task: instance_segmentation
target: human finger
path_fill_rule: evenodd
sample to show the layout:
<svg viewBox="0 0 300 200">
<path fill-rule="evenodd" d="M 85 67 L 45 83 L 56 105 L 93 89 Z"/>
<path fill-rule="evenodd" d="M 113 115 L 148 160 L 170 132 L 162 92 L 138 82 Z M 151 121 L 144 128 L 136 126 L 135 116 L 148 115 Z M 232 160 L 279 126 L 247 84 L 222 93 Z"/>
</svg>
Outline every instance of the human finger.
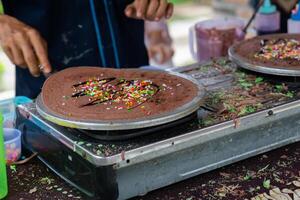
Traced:
<svg viewBox="0 0 300 200">
<path fill-rule="evenodd" d="M 26 63 L 30 72 L 33 76 L 37 77 L 40 75 L 39 62 L 37 56 L 36 56 L 33 48 L 29 40 L 24 34 L 19 33 L 17 34 L 16 34 L 15 38 L 18 43 L 19 46 L 22 51 L 23 56 Z"/>
<path fill-rule="evenodd" d="M 133 3 L 129 5 L 125 8 L 125 12 L 124 10 L 126 16 L 128 17 L 135 18 L 136 17 L 135 6 L 134 8 L 134 3 Z"/>
<path fill-rule="evenodd" d="M 159 8 L 158 9 L 156 13 L 155 20 L 158 21 L 162 19 L 166 14 L 168 5 L 168 2 L 165 0 L 160 0 Z"/>
<path fill-rule="evenodd" d="M 136 14 L 137 18 L 142 19 L 144 19 L 146 14 L 147 9 L 149 1 L 150 0 L 135 0 L 134 4 L 135 3 Z"/>
<path fill-rule="evenodd" d="M 168 19 L 172 17 L 174 10 L 174 5 L 172 3 L 168 3 L 166 15 L 166 17 L 165 15 L 166 19 Z"/>
<path fill-rule="evenodd" d="M 52 70 L 48 57 L 48 52 L 47 50 L 45 41 L 42 38 L 38 32 L 32 29 L 33 30 L 28 31 L 27 33 L 29 37 L 29 39 L 31 43 L 35 53 L 39 61 L 39 64 L 44 67 L 43 68 L 42 71 L 45 73 L 50 73 Z"/>
<path fill-rule="evenodd" d="M 2 48 L 12 63 L 20 67 L 25 68 L 26 68 L 26 65 L 24 61 L 22 53 L 19 48 L 15 45 L 15 41 L 14 41 L 13 37 L 9 37 L 4 40 L 6 41 L 2 43 Z"/>
<path fill-rule="evenodd" d="M 14 64 L 21 67 L 22 68 L 27 68 L 26 66 L 26 62 L 25 62 L 21 49 L 17 46 L 15 42 L 14 42 L 10 44 L 10 48 L 12 53 L 13 61 Z"/>
<path fill-rule="evenodd" d="M 2 48 L 4 52 L 6 55 L 10 60 L 11 61 L 13 62 L 13 57 L 12 52 L 9 46 L 2 46 Z"/>
<path fill-rule="evenodd" d="M 147 6 L 146 17 L 144 17 L 148 20 L 154 20 L 156 16 L 156 13 L 160 5 L 160 0 L 150 0 L 148 7 Z"/>
</svg>

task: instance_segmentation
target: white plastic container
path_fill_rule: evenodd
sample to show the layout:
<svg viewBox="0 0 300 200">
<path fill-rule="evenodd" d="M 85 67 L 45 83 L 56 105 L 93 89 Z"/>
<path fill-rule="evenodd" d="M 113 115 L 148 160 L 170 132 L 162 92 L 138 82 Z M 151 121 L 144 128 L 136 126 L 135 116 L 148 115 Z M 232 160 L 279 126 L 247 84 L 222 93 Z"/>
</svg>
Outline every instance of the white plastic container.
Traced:
<svg viewBox="0 0 300 200">
<path fill-rule="evenodd" d="M 296 6 L 295 10 L 292 11 L 292 13 L 291 17 L 288 21 L 288 33 L 294 34 L 297 33 L 299 34 L 300 32 L 300 4 L 299 2 Z"/>
<path fill-rule="evenodd" d="M 262 6 L 260 7 L 259 11 L 256 15 L 255 20 L 255 26 L 258 35 L 263 35 L 277 33 L 280 31 L 280 12 L 278 12 L 276 6 L 272 4 L 270 0 L 264 0 L 264 2 Z"/>
<path fill-rule="evenodd" d="M 289 19 L 288 22 L 288 33 L 292 33 L 290 34 L 296 33 L 300 33 L 300 21 L 292 20 L 294 19 Z"/>
</svg>

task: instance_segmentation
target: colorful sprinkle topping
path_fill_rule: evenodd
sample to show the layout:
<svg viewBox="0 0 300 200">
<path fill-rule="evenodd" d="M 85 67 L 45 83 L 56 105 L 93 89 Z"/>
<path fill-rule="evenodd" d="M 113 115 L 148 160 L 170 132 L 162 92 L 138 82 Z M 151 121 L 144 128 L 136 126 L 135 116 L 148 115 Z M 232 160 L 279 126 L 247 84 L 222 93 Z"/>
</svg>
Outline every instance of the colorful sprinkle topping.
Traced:
<svg viewBox="0 0 300 200">
<path fill-rule="evenodd" d="M 89 103 L 82 106 L 87 106 L 104 103 L 103 104 L 107 105 L 107 101 L 110 106 L 114 104 L 113 108 L 118 110 L 127 109 L 129 110 L 133 108 L 137 107 L 150 99 L 159 91 L 159 87 L 150 80 L 127 80 L 123 79 L 119 80 L 115 78 L 109 78 L 103 79 L 96 78 L 83 82 L 73 85 L 74 91 L 72 95 L 73 98 L 78 98 L 84 96 L 89 96 Z M 109 110 L 112 108 L 108 107 L 105 109 Z M 145 106 L 142 107 L 145 108 Z"/>
<path fill-rule="evenodd" d="M 255 54 L 256 59 L 257 58 L 263 58 L 269 60 L 273 59 L 288 60 L 296 60 L 300 61 L 300 41 L 293 39 L 278 39 L 276 40 L 262 40 L 261 43 L 261 48 L 259 53 Z"/>
</svg>

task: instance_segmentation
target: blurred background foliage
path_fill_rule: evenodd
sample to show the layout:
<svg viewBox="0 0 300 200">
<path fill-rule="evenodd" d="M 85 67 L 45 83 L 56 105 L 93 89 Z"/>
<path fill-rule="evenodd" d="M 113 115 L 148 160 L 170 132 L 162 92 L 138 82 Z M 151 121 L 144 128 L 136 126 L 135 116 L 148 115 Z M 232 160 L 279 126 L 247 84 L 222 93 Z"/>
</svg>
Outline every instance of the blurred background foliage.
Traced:
<svg viewBox="0 0 300 200">
<path fill-rule="evenodd" d="M 1 0 L 0 1 L 0 14 L 3 14 L 4 11 Z"/>
</svg>

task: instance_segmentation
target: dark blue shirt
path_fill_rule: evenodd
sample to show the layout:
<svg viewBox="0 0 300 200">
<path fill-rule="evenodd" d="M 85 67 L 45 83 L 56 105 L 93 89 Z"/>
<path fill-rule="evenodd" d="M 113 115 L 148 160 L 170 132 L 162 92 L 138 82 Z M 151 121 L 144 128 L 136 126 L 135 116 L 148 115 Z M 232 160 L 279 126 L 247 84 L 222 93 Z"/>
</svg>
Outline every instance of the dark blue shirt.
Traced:
<svg viewBox="0 0 300 200">
<path fill-rule="evenodd" d="M 129 19 L 124 14 L 124 9 L 133 0 L 2 0 L 6 14 L 12 16 L 33 27 L 39 31 L 48 44 L 49 57 L 51 64 L 55 70 L 61 70 L 68 67 L 79 66 L 94 66 L 123 68 L 144 66 L 148 64 L 148 59 L 144 43 L 144 23 L 140 20 Z M 44 77 L 35 78 L 30 75 L 29 71 L 17 67 L 16 74 L 16 95 L 22 95 L 34 98 L 39 94 L 43 83 L 45 79 Z"/>
</svg>

